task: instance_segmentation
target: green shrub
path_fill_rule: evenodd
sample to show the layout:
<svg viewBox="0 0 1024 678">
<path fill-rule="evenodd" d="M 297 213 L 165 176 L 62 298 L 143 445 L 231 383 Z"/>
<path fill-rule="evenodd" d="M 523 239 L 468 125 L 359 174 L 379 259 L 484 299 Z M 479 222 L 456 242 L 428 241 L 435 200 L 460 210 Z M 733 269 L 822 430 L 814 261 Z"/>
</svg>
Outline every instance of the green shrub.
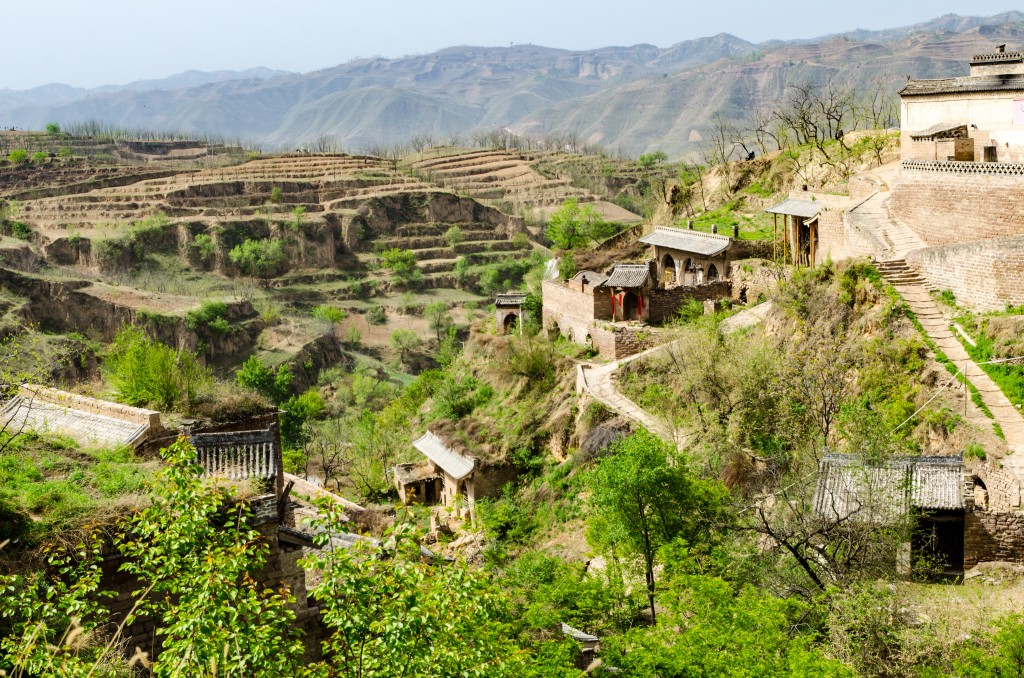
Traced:
<svg viewBox="0 0 1024 678">
<path fill-rule="evenodd" d="M 241 244 L 233 248 L 229 253 L 229 260 L 237 266 L 243 274 L 267 279 L 285 263 L 285 253 L 281 241 L 273 238 L 266 239 L 254 240 L 247 239 Z"/>
<path fill-rule="evenodd" d="M 128 326 L 121 330 L 117 336 L 107 360 L 112 373 L 112 381 L 122 400 L 130 405 L 137 406 L 155 405 L 163 409 L 169 410 L 182 403 L 188 412 L 194 408 L 201 390 L 211 379 L 211 375 L 198 361 L 195 355 L 187 351 L 177 351 L 163 344 L 150 340 L 139 328 Z"/>
<path fill-rule="evenodd" d="M 458 420 L 469 414 L 475 409 L 489 401 L 493 395 L 493 389 L 489 386 L 472 377 L 467 377 L 459 380 L 452 378 L 447 379 L 441 383 L 434 395 L 434 414 L 440 418 Z"/>
<path fill-rule="evenodd" d="M 453 224 L 446 232 L 444 238 L 452 248 L 453 247 L 465 241 L 465 237 L 463 231 L 459 226 Z"/>
<path fill-rule="evenodd" d="M 387 315 L 385 309 L 379 305 L 375 305 L 370 308 L 366 314 L 367 322 L 374 325 L 383 325 L 387 323 Z"/>
<path fill-rule="evenodd" d="M 271 189 L 269 200 L 273 203 L 280 203 L 282 199 L 282 188 L 276 186 Z"/>
<path fill-rule="evenodd" d="M 291 387 L 292 376 L 290 366 L 286 365 L 279 367 L 276 372 L 265 365 L 254 355 L 247 359 L 236 373 L 235 380 L 238 385 L 256 392 L 268 398 L 276 404 L 280 404 L 288 398 Z"/>
<path fill-rule="evenodd" d="M 25 240 L 29 240 L 32 236 L 32 229 L 28 224 L 18 221 L 12 221 L 8 223 L 9 230 L 12 237 Z"/>
<path fill-rule="evenodd" d="M 312 309 L 311 314 L 316 319 L 335 324 L 342 322 L 347 317 L 347 313 L 342 309 L 329 305 L 318 305 Z"/>
<path fill-rule="evenodd" d="M 8 160 L 13 164 L 22 164 L 28 161 L 29 157 L 29 152 L 25 149 L 13 149 L 8 156 Z"/>
<path fill-rule="evenodd" d="M 528 236 L 524 233 L 516 233 L 511 239 L 511 241 L 516 248 L 521 250 L 530 248 L 530 244 Z"/>
<path fill-rule="evenodd" d="M 61 127 L 58 123 L 54 122 L 50 122 L 45 125 L 45 130 L 48 135 L 55 136 L 61 134 Z"/>
<path fill-rule="evenodd" d="M 311 389 L 299 395 L 290 397 L 282 408 L 284 412 L 281 417 L 281 431 L 283 442 L 286 446 L 295 447 L 305 444 L 309 438 L 309 431 L 306 425 L 309 421 L 322 417 L 326 411 L 326 404 L 316 389 Z"/>
<path fill-rule="evenodd" d="M 517 543 L 525 543 L 532 535 L 537 525 L 527 507 L 517 499 L 511 485 L 505 485 L 502 498 L 494 500 L 485 499 L 477 502 L 475 507 L 488 538 L 500 543 L 508 542 Z"/>
<path fill-rule="evenodd" d="M 45 163 L 48 159 L 48 155 L 42 151 L 38 151 L 32 155 L 32 159 L 34 163 L 39 164 Z"/>
<path fill-rule="evenodd" d="M 194 236 L 190 246 L 194 253 L 195 252 L 198 257 L 205 260 L 214 256 L 215 252 L 215 244 L 213 238 L 209 234 L 201 233 Z"/>
<path fill-rule="evenodd" d="M 73 157 L 73 152 L 71 148 L 67 146 L 62 146 L 58 152 L 58 156 L 62 158 L 69 158 Z"/>
<path fill-rule="evenodd" d="M 220 301 L 204 300 L 199 309 L 188 312 L 185 317 L 186 326 L 193 331 L 205 326 L 220 333 L 225 333 L 230 329 L 226 318 L 227 310 L 227 304 Z"/>
<path fill-rule="evenodd" d="M 968 444 L 963 455 L 965 459 L 977 459 L 983 461 L 987 459 L 987 455 L 984 447 L 978 444 Z"/>
</svg>

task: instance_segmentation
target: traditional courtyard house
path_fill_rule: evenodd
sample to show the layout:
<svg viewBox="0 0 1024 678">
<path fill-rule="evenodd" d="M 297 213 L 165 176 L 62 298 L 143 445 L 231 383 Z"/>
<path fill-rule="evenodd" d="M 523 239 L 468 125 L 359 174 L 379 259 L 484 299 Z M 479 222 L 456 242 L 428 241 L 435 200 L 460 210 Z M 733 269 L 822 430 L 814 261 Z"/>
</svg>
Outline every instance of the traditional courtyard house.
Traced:
<svg viewBox="0 0 1024 678">
<path fill-rule="evenodd" d="M 506 293 L 497 295 L 495 300 L 496 318 L 496 329 L 498 334 L 516 334 L 522 332 L 524 317 L 523 305 L 527 296 L 522 293 Z"/>
<path fill-rule="evenodd" d="M 730 253 L 734 240 L 726 236 L 676 228 L 656 227 L 652 233 L 639 239 L 641 243 L 652 245 L 657 266 L 659 286 L 668 289 L 678 286 L 693 286 L 722 279 L 730 279 Z"/>
<path fill-rule="evenodd" d="M 1004 45 L 1000 45 L 995 52 L 976 55 L 971 59 L 969 75 L 942 79 L 910 80 L 901 91 L 901 155 L 904 160 L 1017 163 L 1024 162 L 1024 51 L 1007 52 Z"/>
</svg>

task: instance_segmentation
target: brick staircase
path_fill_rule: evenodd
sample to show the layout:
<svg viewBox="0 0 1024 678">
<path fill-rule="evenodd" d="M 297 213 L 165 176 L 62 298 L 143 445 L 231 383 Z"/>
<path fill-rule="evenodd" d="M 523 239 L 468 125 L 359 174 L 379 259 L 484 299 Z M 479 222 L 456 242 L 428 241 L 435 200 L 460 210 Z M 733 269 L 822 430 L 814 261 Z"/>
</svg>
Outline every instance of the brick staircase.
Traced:
<svg viewBox="0 0 1024 678">
<path fill-rule="evenodd" d="M 880 261 L 876 259 L 875 265 L 880 274 L 891 284 L 896 287 L 903 287 L 914 286 L 923 288 L 928 291 L 937 291 L 935 287 L 926 279 L 908 265 L 904 259 L 893 259 Z"/>
</svg>

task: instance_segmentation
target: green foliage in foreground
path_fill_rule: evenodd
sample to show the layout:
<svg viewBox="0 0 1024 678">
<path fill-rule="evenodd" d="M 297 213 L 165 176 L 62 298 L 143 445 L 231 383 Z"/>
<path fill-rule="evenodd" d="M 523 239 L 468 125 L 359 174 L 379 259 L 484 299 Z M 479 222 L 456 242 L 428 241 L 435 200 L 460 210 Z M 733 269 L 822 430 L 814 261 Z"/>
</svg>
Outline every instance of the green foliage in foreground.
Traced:
<svg viewBox="0 0 1024 678">
<path fill-rule="evenodd" d="M 406 675 L 429 677 L 581 676 L 571 665 L 573 655 L 566 641 L 519 640 L 513 632 L 515 619 L 504 597 L 485 573 L 460 563 L 424 562 L 415 530 L 401 519 L 382 540 L 358 540 L 349 548 L 334 546 L 331 536 L 349 529 L 339 507 L 329 500 L 320 505 L 315 525 L 322 548 L 304 564 L 323 573 L 313 592 L 323 607 L 325 661 L 304 663 L 288 589 L 264 588 L 256 578 L 267 557 L 267 544 L 250 525 L 247 506 L 202 477 L 194 462 L 194 449 L 183 439 L 162 452 L 167 466 L 150 486 L 149 505 L 123 524 L 113 543 L 127 559 L 122 569 L 138 578 L 137 603 L 123 627 L 111 630 L 103 604 L 114 595 L 100 589 L 101 540 L 95 535 L 67 553 L 53 553 L 48 571 L 0 577 L 0 669 L 11 675 L 80 677 L 130 675 L 140 667 L 157 676 L 275 677 L 280 676 L 379 678 Z M 121 654 L 121 630 L 143 616 L 154 620 L 164 649 L 154 662 L 140 650 L 129 660 Z"/>
</svg>

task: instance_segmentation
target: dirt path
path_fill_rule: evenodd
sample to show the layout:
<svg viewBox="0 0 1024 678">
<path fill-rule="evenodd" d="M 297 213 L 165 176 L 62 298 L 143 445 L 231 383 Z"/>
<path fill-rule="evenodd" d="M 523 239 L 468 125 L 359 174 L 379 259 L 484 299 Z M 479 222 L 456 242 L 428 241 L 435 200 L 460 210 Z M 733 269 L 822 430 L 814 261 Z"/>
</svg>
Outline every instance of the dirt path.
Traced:
<svg viewBox="0 0 1024 678">
<path fill-rule="evenodd" d="M 595 365 L 583 363 L 577 365 L 577 393 L 586 393 L 616 413 L 640 424 L 663 439 L 678 446 L 682 443 L 685 437 L 681 431 L 675 430 L 658 416 L 645 410 L 621 393 L 616 387 L 614 379 L 615 372 L 626 364 L 664 350 L 676 343 L 669 342 L 628 357 L 620 359 L 604 365 Z M 740 312 L 723 322 L 722 331 L 728 333 L 752 326 L 762 321 L 773 305 L 768 301 Z"/>
</svg>

